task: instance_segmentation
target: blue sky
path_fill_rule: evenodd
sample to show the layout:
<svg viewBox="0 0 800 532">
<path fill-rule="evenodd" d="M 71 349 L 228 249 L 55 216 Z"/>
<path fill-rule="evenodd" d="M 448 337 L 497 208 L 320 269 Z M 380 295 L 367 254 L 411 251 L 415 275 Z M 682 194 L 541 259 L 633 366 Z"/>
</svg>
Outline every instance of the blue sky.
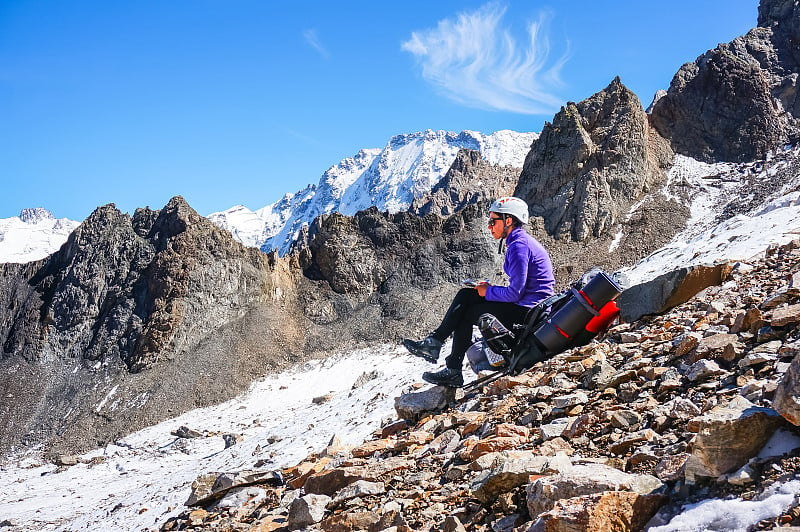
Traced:
<svg viewBox="0 0 800 532">
<path fill-rule="evenodd" d="M 565 101 L 579 101 L 602 89 L 617 75 L 648 106 L 656 89 L 667 88 L 677 68 L 721 42 L 728 42 L 757 24 L 757 0 L 675 0 L 664 2 L 564 0 L 487 2 L 469 1 L 342 2 L 242 0 L 138 0 L 134 2 L 99 0 L 3 0 L 0 4 L 0 142 L 0 219 L 17 215 L 21 208 L 43 206 L 58 216 L 82 220 L 97 206 L 112 202 L 128 213 L 142 206 L 161 208 L 173 195 L 182 195 L 203 215 L 241 204 L 255 210 L 318 180 L 328 167 L 364 148 L 382 148 L 392 135 L 424 130 L 539 131 Z"/>
</svg>

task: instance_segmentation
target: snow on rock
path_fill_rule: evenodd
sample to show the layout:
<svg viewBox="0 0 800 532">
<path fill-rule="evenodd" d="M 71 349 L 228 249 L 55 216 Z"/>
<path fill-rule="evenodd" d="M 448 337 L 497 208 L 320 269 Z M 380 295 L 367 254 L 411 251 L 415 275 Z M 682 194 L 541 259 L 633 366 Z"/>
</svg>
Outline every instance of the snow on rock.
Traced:
<svg viewBox="0 0 800 532">
<path fill-rule="evenodd" d="M 210 214 L 208 218 L 221 227 L 228 230 L 245 245 L 259 247 L 266 252 L 276 249 L 282 254 L 286 253 L 299 235 L 302 227 L 310 224 L 319 215 L 336 211 L 350 216 L 373 205 L 382 211 L 396 212 L 407 209 L 413 200 L 426 194 L 446 173 L 461 148 L 476 150 L 490 163 L 521 168 L 532 143 L 538 136 L 534 133 L 521 133 L 503 129 L 488 136 L 474 131 L 452 132 L 427 130 L 423 132 L 400 135 L 391 138 L 383 149 L 365 149 L 329 168 L 322 176 L 317 185 L 311 185 L 294 194 L 288 194 L 277 202 L 255 211 L 239 206 L 220 212 Z"/>
<path fill-rule="evenodd" d="M 58 250 L 66 241 L 69 235 L 80 223 L 66 218 L 57 219 L 47 210 L 43 208 L 22 209 L 19 216 L 0 220 L 0 263 L 23 263 L 30 262 L 44 258 Z"/>
<path fill-rule="evenodd" d="M 656 526 L 650 526 L 647 530 L 651 532 L 746 532 L 753 529 L 753 524 L 761 520 L 779 515 L 791 505 L 800 489 L 800 480 L 793 480 L 785 483 L 776 483 L 768 488 L 763 495 L 752 500 L 732 499 L 708 499 L 687 507 L 683 513 L 673 519 L 667 524 Z"/>
</svg>

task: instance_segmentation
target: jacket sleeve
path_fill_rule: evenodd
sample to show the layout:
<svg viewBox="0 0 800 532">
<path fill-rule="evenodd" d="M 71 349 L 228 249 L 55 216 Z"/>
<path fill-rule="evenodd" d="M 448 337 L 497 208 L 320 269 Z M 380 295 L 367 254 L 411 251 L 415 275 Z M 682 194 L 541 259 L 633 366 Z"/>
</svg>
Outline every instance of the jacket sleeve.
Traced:
<svg viewBox="0 0 800 532">
<path fill-rule="evenodd" d="M 486 297 L 487 301 L 507 302 L 516 303 L 522 299 L 527 281 L 528 276 L 529 256 L 530 251 L 525 245 L 514 244 L 506 249 L 506 270 L 509 280 L 509 286 L 491 286 L 487 288 Z"/>
</svg>

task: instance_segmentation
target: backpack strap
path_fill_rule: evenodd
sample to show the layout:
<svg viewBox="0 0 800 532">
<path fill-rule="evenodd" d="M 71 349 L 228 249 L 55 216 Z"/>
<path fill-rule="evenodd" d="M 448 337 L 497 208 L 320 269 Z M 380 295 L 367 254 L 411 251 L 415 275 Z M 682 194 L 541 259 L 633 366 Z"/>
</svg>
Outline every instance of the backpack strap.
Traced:
<svg viewBox="0 0 800 532">
<path fill-rule="evenodd" d="M 553 295 L 540 302 L 535 306 L 530 309 L 526 315 L 525 322 L 525 326 L 522 331 L 517 337 L 516 345 L 520 345 L 525 340 L 532 330 L 534 326 L 538 324 L 541 320 L 545 311 L 550 307 L 572 294 L 568 291 L 564 291 Z"/>
</svg>

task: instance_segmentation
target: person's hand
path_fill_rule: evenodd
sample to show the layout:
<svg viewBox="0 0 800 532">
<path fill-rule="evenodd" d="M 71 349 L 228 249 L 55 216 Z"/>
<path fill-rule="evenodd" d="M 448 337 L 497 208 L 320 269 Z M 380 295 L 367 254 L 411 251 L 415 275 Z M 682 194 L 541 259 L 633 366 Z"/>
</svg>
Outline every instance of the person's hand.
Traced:
<svg viewBox="0 0 800 532">
<path fill-rule="evenodd" d="M 489 283 L 483 282 L 481 283 L 480 283 L 476 286 L 476 290 L 481 297 L 485 297 L 487 289 L 490 286 Z"/>
</svg>

